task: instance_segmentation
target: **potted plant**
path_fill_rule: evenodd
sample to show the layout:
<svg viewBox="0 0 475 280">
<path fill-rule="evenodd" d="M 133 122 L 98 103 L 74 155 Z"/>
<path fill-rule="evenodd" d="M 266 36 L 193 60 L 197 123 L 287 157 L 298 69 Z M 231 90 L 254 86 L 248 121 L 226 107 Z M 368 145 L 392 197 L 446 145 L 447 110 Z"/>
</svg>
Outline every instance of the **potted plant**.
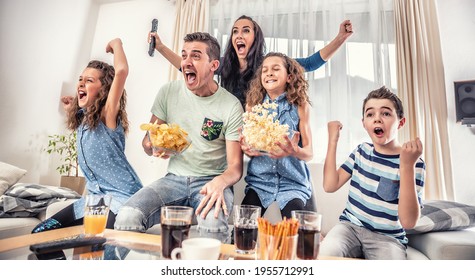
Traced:
<svg viewBox="0 0 475 280">
<path fill-rule="evenodd" d="M 61 174 L 60 186 L 69 188 L 79 193 L 79 194 L 83 194 L 85 186 L 85 178 L 79 175 L 77 152 L 76 139 L 76 131 L 74 131 L 64 135 L 59 134 L 49 135 L 48 146 L 45 150 L 49 154 L 59 154 L 61 157 L 62 164 L 55 169 Z"/>
</svg>

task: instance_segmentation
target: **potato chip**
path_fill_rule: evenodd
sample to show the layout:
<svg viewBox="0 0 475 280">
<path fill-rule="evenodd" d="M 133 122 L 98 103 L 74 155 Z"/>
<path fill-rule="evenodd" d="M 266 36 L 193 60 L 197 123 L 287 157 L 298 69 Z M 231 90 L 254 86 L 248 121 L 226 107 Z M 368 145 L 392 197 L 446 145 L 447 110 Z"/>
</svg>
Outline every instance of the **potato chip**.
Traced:
<svg viewBox="0 0 475 280">
<path fill-rule="evenodd" d="M 159 125 L 156 120 L 155 123 L 148 123 L 140 125 L 140 129 L 148 131 L 149 138 L 152 144 L 152 148 L 154 149 L 154 155 L 157 148 L 157 154 L 164 155 L 173 155 L 178 154 L 184 151 L 191 144 L 191 140 L 189 140 L 188 133 L 184 130 L 177 124 L 168 124 L 164 123 Z"/>
</svg>

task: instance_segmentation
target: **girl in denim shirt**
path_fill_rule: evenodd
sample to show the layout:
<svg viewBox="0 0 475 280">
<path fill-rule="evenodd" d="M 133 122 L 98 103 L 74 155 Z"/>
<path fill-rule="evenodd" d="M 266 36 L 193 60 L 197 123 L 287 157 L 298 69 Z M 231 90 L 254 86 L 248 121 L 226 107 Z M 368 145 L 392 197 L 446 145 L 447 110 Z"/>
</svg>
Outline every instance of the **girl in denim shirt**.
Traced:
<svg viewBox="0 0 475 280">
<path fill-rule="evenodd" d="M 304 69 L 294 60 L 281 53 L 269 53 L 265 57 L 254 78 L 251 82 L 249 91 L 247 93 L 246 111 L 250 111 L 253 106 L 267 101 L 277 103 L 276 109 L 269 113 L 276 112 L 275 119 L 289 126 L 289 131 L 296 131 L 291 139 L 285 135 L 283 143 L 275 142 L 280 147 L 280 151 L 275 151 L 264 154 L 252 149 L 245 144 L 245 139 L 241 136 L 241 145 L 243 152 L 251 158 L 248 164 L 248 170 L 245 179 L 246 183 L 245 194 L 242 204 L 261 206 L 262 216 L 272 202 L 277 201 L 283 217 L 291 218 L 291 210 L 300 210 L 304 208 L 312 193 L 312 187 L 309 169 L 306 162 L 312 159 L 313 155 L 311 130 L 310 125 L 310 102 L 307 92 L 308 84 L 303 75 Z"/>
<path fill-rule="evenodd" d="M 107 43 L 106 52 L 114 55 L 114 61 L 113 66 L 101 61 L 91 60 L 79 77 L 76 88 L 77 96 L 62 96 L 61 101 L 67 114 L 67 128 L 77 131 L 78 163 L 86 179 L 87 194 L 99 194 L 110 195 L 112 199 L 106 227 L 113 228 L 115 217 L 120 207 L 136 192 L 143 187 L 137 174 L 126 158 L 125 151 L 125 137 L 129 125 L 126 110 L 126 97 L 125 84 L 129 71 L 127 59 L 124 51 L 121 39 L 117 38 Z M 85 204 L 84 196 L 56 214 L 37 225 L 32 233 L 83 224 Z"/>
</svg>

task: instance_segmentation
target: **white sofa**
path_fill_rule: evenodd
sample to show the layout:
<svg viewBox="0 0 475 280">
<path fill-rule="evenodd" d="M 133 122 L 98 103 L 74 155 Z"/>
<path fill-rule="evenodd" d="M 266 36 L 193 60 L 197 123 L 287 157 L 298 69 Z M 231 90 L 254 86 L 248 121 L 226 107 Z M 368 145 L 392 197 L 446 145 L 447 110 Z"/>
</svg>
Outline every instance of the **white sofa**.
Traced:
<svg viewBox="0 0 475 280">
<path fill-rule="evenodd" d="M 450 259 L 470 259 L 475 260 L 475 227 L 466 229 L 449 231 L 430 231 L 426 233 L 420 233 L 408 234 L 409 244 L 407 251 L 409 260 L 422 260 L 435 259 L 439 260 Z M 325 193 L 322 186 L 323 170 L 323 164 L 308 164 L 312 175 L 317 211 L 323 215 L 322 224 L 322 234 L 325 235 L 338 221 L 340 215 L 344 209 L 348 193 L 348 183 L 335 193 Z M 281 220 L 280 212 L 276 203 L 273 203 L 264 216 L 270 221 L 275 223 Z M 245 183 L 243 177 L 240 182 L 234 186 L 235 199 L 234 203 L 238 204 L 243 200 Z M 470 212 L 471 223 L 475 225 L 475 212 Z M 430 224 L 428 219 L 421 219 L 417 225 L 426 223 Z M 460 213 L 462 216 L 466 213 Z M 432 224 L 425 227 L 433 226 Z M 457 210 L 452 211 L 457 213 Z"/>
<path fill-rule="evenodd" d="M 0 162 L 0 239 L 7 238 L 30 233 L 35 226 L 46 218 L 51 216 L 58 211 L 62 209 L 80 197 L 78 193 L 69 189 L 52 186 L 48 186 L 36 184 L 17 183 L 27 172 L 27 171 L 19 167 L 4 162 Z"/>
<path fill-rule="evenodd" d="M 34 227 L 42 221 L 50 217 L 59 211 L 75 201 L 77 199 L 68 199 L 68 200 L 56 202 L 50 205 L 43 211 L 33 217 L 9 218 L 0 218 L 0 239 L 3 239 L 23 235 L 31 233 Z"/>
</svg>

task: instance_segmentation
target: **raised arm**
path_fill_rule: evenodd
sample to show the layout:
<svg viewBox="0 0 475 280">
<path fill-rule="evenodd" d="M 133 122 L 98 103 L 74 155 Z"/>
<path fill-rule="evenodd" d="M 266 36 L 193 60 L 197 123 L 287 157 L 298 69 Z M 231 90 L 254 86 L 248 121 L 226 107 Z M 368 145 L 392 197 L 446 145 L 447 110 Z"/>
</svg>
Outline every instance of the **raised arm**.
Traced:
<svg viewBox="0 0 475 280">
<path fill-rule="evenodd" d="M 327 62 L 338 50 L 346 41 L 353 33 L 352 28 L 352 24 L 350 20 L 345 20 L 340 24 L 339 28 L 339 32 L 335 38 L 327 45 L 317 52 L 306 58 L 298 58 L 296 59 L 299 63 L 305 70 L 307 72 L 313 71 L 319 68 Z"/>
<path fill-rule="evenodd" d="M 323 60 L 327 61 L 331 58 L 353 33 L 352 26 L 352 24 L 350 20 L 345 20 L 340 24 L 339 28 L 339 32 L 335 38 L 328 44 L 323 48 L 320 50 L 320 54 Z"/>
<path fill-rule="evenodd" d="M 423 150 L 422 143 L 418 137 L 416 140 L 410 141 L 403 144 L 400 156 L 400 183 L 398 212 L 401 225 L 406 229 L 412 229 L 416 224 L 420 215 L 420 207 L 417 195 L 416 187 L 415 166 L 418 159 L 421 155 Z"/>
<path fill-rule="evenodd" d="M 156 32 L 149 32 L 148 35 L 148 40 L 149 44 L 150 42 L 154 37 L 155 41 L 155 49 L 173 65 L 178 69 L 182 68 L 181 67 L 181 56 L 175 53 L 169 48 L 165 45 L 163 44 L 159 36 Z"/>
<path fill-rule="evenodd" d="M 108 97 L 102 113 L 102 117 L 107 127 L 114 129 L 117 127 L 117 117 L 120 107 L 120 102 L 122 95 L 124 91 L 125 84 L 128 74 L 128 64 L 125 53 L 123 49 L 122 43 L 121 39 L 117 38 L 112 40 L 107 44 L 106 48 L 106 52 L 114 54 L 114 66 L 115 74 L 110 88 Z"/>
<path fill-rule="evenodd" d="M 60 99 L 64 110 L 67 114 L 68 111 L 72 109 L 74 101 L 75 96 L 62 96 Z"/>
<path fill-rule="evenodd" d="M 337 142 L 338 144 L 340 130 L 342 129 L 342 124 L 338 121 L 332 121 L 328 123 L 328 142 L 327 153 L 324 164 L 323 185 L 324 190 L 331 193 L 336 191 L 348 181 L 351 175 L 344 170 L 345 169 L 339 168 L 337 171 L 336 164 L 336 160 Z"/>
</svg>

